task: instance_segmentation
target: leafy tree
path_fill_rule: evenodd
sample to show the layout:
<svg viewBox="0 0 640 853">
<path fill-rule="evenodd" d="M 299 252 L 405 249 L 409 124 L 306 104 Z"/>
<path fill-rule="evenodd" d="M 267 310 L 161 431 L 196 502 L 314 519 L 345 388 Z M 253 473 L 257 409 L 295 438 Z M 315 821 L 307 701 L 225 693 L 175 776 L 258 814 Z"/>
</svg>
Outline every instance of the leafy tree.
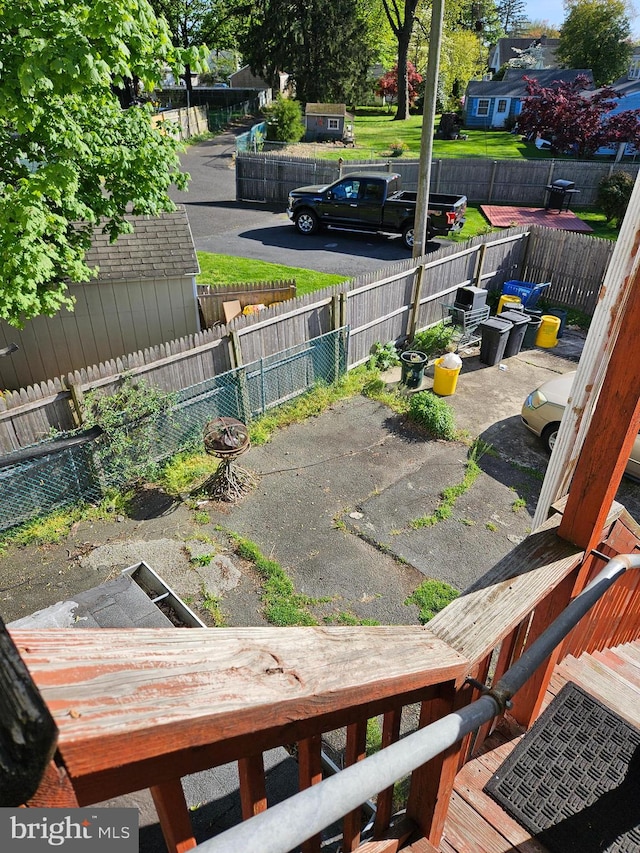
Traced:
<svg viewBox="0 0 640 853">
<path fill-rule="evenodd" d="M 546 20 L 531 19 L 523 29 L 521 33 L 522 36 L 528 36 L 534 38 L 539 38 L 545 34 L 548 38 L 558 38 L 560 35 L 560 30 L 553 26 Z"/>
<path fill-rule="evenodd" d="M 636 180 L 628 172 L 618 171 L 600 181 L 596 201 L 605 214 L 607 223 L 615 220 L 617 227 L 621 226 L 631 195 Z"/>
<path fill-rule="evenodd" d="M 394 120 L 406 120 L 409 116 L 408 56 L 410 42 L 416 17 L 416 12 L 419 0 L 404 0 L 404 3 L 399 3 L 394 0 L 381 0 L 392 31 L 397 40 L 398 48 L 398 59 L 396 67 L 402 72 L 398 75 L 397 86 L 397 110 Z"/>
<path fill-rule="evenodd" d="M 394 65 L 393 69 L 387 72 L 378 80 L 376 92 L 379 96 L 391 99 L 396 97 L 398 92 L 398 67 Z M 407 82 L 409 103 L 411 107 L 417 99 L 419 94 L 418 87 L 424 78 L 417 72 L 413 63 L 407 62 Z"/>
<path fill-rule="evenodd" d="M 247 19 L 247 31 L 240 39 L 241 50 L 254 72 L 262 75 L 268 80 L 274 80 L 278 71 L 287 71 L 295 84 L 296 97 L 303 102 L 325 102 L 352 103 L 355 99 L 374 55 L 371 41 L 362 12 L 362 0 L 257 0 L 242 7 Z"/>
<path fill-rule="evenodd" d="M 526 4 L 525 0 L 500 0 L 496 5 L 499 20 L 502 28 L 507 36 L 516 37 L 520 36 L 524 31 L 527 24 Z"/>
<path fill-rule="evenodd" d="M 156 15 L 164 17 L 168 24 L 173 45 L 180 48 L 188 48 L 205 44 L 210 48 L 223 49 L 235 48 L 235 32 L 241 29 L 242 25 L 235 15 L 231 0 L 150 0 Z M 187 65 L 183 76 L 188 90 L 192 90 L 191 68 Z"/>
<path fill-rule="evenodd" d="M 440 62 L 440 80 L 444 94 L 444 108 L 455 110 L 460 108 L 460 99 L 464 93 L 470 80 L 481 75 L 484 65 L 486 54 L 482 49 L 476 34 L 468 30 L 456 30 L 443 32 Z"/>
<path fill-rule="evenodd" d="M 168 63 L 178 70 L 181 63 L 198 63 L 198 52 L 173 49 L 165 22 L 157 20 L 147 0 L 24 0 L 3 4 L 0 67 L 3 94 L 0 103 L 0 317 L 17 326 L 39 314 L 54 315 L 62 306 L 73 308 L 66 282 L 88 280 L 92 273 L 84 261 L 93 225 L 105 218 L 104 228 L 113 239 L 130 228 L 124 218 L 127 212 L 151 214 L 174 208 L 166 193 L 172 181 L 184 188 L 186 177 L 179 172 L 178 144 L 172 135 L 153 128 L 147 106 L 121 109 L 115 89 L 137 79 L 142 87 L 153 89 Z"/>
<path fill-rule="evenodd" d="M 302 108 L 299 101 L 278 95 L 273 104 L 265 110 L 268 122 L 267 126 L 268 138 L 283 142 L 298 142 L 303 136 L 305 131 L 302 114 Z"/>
<path fill-rule="evenodd" d="M 596 91 L 586 91 L 589 81 L 585 75 L 578 75 L 573 82 L 561 81 L 550 87 L 542 87 L 535 79 L 527 78 L 527 93 L 518 121 L 519 130 L 526 135 L 541 133 L 544 138 L 553 140 L 554 147 L 561 152 L 571 152 L 580 157 L 590 157 L 600 146 L 629 142 L 640 147 L 640 110 L 629 110 L 608 116 L 617 104 L 616 92 L 610 87 L 603 87 Z"/>
<path fill-rule="evenodd" d="M 569 13 L 561 29 L 560 40 L 557 54 L 558 58 L 567 68 L 591 69 L 597 86 L 609 83 L 624 74 L 627 70 L 632 50 L 629 38 L 631 30 L 625 0 L 567 0 Z"/>
</svg>

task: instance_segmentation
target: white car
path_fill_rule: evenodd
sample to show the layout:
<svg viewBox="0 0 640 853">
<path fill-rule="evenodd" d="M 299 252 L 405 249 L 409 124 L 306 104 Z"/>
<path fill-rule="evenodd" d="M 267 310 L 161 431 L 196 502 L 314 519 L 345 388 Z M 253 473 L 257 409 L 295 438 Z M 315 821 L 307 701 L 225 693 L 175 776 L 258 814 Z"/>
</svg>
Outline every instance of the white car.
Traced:
<svg viewBox="0 0 640 853">
<path fill-rule="evenodd" d="M 568 400 L 575 375 L 575 370 L 545 382 L 541 385 L 527 397 L 521 411 L 522 422 L 531 431 L 541 437 L 549 452 L 553 449 L 561 419 Z M 640 433 L 636 438 L 629 460 L 624 473 L 640 481 Z"/>
</svg>

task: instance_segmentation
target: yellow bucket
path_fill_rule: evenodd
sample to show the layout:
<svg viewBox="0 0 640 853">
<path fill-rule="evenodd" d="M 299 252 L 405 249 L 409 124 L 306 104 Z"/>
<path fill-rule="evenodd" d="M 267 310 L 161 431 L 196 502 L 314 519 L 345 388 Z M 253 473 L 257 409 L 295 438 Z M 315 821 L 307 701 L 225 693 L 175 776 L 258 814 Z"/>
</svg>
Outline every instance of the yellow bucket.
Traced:
<svg viewBox="0 0 640 853">
<path fill-rule="evenodd" d="M 515 306 L 521 303 L 520 297 L 514 295 L 508 294 L 502 294 L 500 297 L 497 310 L 497 314 L 499 315 L 505 307 L 510 308 Z"/>
<path fill-rule="evenodd" d="M 440 396 L 448 396 L 454 394 L 456 388 L 458 377 L 461 367 L 453 369 L 442 367 L 441 363 L 445 357 L 442 357 L 435 360 L 434 365 L 434 373 L 433 392 Z"/>
<path fill-rule="evenodd" d="M 561 322 L 560 318 L 552 315 L 542 315 L 541 320 L 541 324 L 536 336 L 535 345 L 544 348 L 552 348 L 556 346 L 558 341 L 558 333 L 560 328 Z"/>
</svg>

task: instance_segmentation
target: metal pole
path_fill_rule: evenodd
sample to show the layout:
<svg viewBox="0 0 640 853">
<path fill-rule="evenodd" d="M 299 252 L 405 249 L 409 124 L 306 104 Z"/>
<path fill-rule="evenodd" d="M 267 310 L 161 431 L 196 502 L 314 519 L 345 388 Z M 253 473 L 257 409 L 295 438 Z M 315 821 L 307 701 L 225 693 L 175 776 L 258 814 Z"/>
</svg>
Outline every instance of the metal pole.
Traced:
<svg viewBox="0 0 640 853">
<path fill-rule="evenodd" d="M 433 144 L 433 131 L 435 119 L 438 75 L 443 20 L 444 0 L 433 0 L 431 22 L 428 59 L 425 83 L 425 92 L 419 167 L 414 234 L 413 257 L 418 258 L 424 254 L 427 240 L 428 210 Z"/>
</svg>

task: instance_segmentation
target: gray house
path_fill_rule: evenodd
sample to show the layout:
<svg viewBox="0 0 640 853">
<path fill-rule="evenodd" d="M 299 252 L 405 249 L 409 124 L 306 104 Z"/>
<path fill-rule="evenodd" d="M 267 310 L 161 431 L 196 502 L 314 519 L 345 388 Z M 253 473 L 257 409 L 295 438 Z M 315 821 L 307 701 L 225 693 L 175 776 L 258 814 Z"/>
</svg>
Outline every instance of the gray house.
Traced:
<svg viewBox="0 0 640 853">
<path fill-rule="evenodd" d="M 353 116 L 347 112 L 345 104 L 333 104 L 307 103 L 305 111 L 305 141 L 343 140 L 347 126 L 353 124 Z"/>
<path fill-rule="evenodd" d="M 95 229 L 92 246 L 87 255 L 88 266 L 100 268 L 97 277 L 85 283 L 69 285 L 69 292 L 76 300 L 74 312 L 64 309 L 52 317 L 39 316 L 27 322 L 21 331 L 0 321 L 0 349 L 16 342 L 18 350 L 0 360 L 0 388 L 13 390 L 64 375 L 71 371 L 93 365 L 200 331 L 195 275 L 200 271 L 185 208 L 180 207 L 175 211 L 155 217 L 135 216 L 128 217 L 134 228 L 133 233 L 123 235 L 114 243 L 99 229 Z"/>
<path fill-rule="evenodd" d="M 523 99 L 527 96 L 527 84 L 524 77 L 536 79 L 542 86 L 551 87 L 558 82 L 570 82 L 580 75 L 586 76 L 589 81 L 589 88 L 593 88 L 593 76 L 591 70 L 559 69 L 531 69 L 511 68 L 506 71 L 503 80 L 492 80 L 472 81 L 468 84 L 465 97 L 464 122 L 466 128 L 475 129 L 503 129 L 511 119 L 516 119 L 522 108 Z"/>
<path fill-rule="evenodd" d="M 502 38 L 490 49 L 488 64 L 489 71 L 495 74 L 508 62 L 517 58 L 522 51 L 527 51 L 533 44 L 541 48 L 542 68 L 558 68 L 556 53 L 560 40 L 556 38 L 548 38 L 544 35 L 535 40 L 530 37 L 516 38 Z"/>
</svg>

